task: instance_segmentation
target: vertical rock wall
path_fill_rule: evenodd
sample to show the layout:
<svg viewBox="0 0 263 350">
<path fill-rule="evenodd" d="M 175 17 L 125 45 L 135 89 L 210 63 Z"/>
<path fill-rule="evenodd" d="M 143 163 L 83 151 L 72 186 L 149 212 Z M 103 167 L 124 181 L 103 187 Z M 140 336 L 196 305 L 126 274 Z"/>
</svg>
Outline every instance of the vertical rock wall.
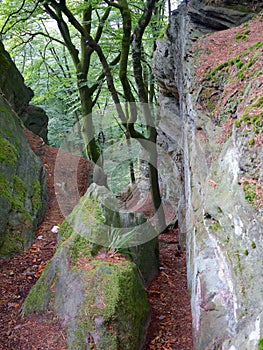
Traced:
<svg viewBox="0 0 263 350">
<path fill-rule="evenodd" d="M 202 88 L 198 85 L 193 68 L 195 63 L 191 47 L 198 37 L 212 30 L 231 27 L 251 17 L 249 11 L 244 15 L 233 9 L 228 12 L 217 8 L 201 6 L 203 1 L 193 1 L 189 9 L 183 5 L 172 15 L 166 38 L 158 43 L 154 61 L 154 72 L 159 82 L 161 118 L 160 125 L 160 142 L 170 147 L 174 170 L 175 178 L 169 182 L 170 190 L 178 201 L 178 218 L 181 244 L 187 248 L 188 281 L 193 318 L 194 348 L 199 350 L 210 349 L 248 350 L 258 349 L 258 345 L 263 335 L 263 287 L 262 262 L 263 236 L 262 216 L 245 198 L 242 188 L 237 182 L 241 172 L 241 164 L 245 157 L 245 144 L 247 140 L 237 132 L 234 126 L 231 135 L 219 146 L 216 141 L 222 131 L 222 127 L 216 125 L 206 111 L 197 108 L 197 99 Z M 262 162 L 257 166 L 262 167 Z"/>
<path fill-rule="evenodd" d="M 19 253 L 23 250 L 28 248 L 34 239 L 37 225 L 42 219 L 45 211 L 46 203 L 46 175 L 44 167 L 40 161 L 32 151 L 28 144 L 22 128 L 21 121 L 11 108 L 8 102 L 0 95 L 0 259 Z"/>
</svg>

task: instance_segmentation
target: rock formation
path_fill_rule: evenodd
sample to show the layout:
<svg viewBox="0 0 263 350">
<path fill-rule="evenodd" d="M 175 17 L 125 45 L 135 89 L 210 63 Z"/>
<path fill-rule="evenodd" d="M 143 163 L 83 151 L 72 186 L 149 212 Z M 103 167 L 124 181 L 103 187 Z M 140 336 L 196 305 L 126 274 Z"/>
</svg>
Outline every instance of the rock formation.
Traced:
<svg viewBox="0 0 263 350">
<path fill-rule="evenodd" d="M 30 130 L 41 137 L 42 137 L 45 142 L 47 142 L 47 130 L 48 118 L 45 112 L 42 108 L 31 105 L 28 105 L 34 94 L 32 90 L 24 84 L 24 80 L 11 58 L 9 54 L 5 49 L 1 41 L 0 42 L 0 89 L 5 98 L 9 101 L 11 105 L 14 110 L 22 120 L 25 126 Z"/>
<path fill-rule="evenodd" d="M 21 121 L 12 109 L 9 103 L 0 95 L 0 257 L 6 257 L 20 252 L 28 247 L 34 239 L 35 232 L 37 225 L 43 217 L 46 201 L 45 174 L 45 170 L 39 159 L 35 155 L 30 148 L 25 137 Z"/>
<path fill-rule="evenodd" d="M 262 10 L 262 2 L 254 0 L 252 9 L 248 1 L 202 1 L 192 0 L 187 7 L 184 3 L 172 15 L 166 37 L 157 43 L 157 48 L 154 59 L 154 71 L 160 87 L 160 101 L 161 119 L 159 126 L 159 143 L 170 149 L 174 178 L 169 180 L 170 196 L 177 200 L 180 237 L 181 245 L 187 249 L 188 280 L 193 318 L 194 349 L 256 350 L 262 342 L 263 334 L 263 298 L 262 251 L 263 247 L 262 196 L 263 165 L 262 126 L 262 38 L 257 39 L 257 32 L 261 33 L 262 21 L 260 17 L 254 18 L 254 10 Z M 206 34 L 240 25 L 235 31 L 223 32 L 221 41 L 216 36 L 210 36 Z M 227 35 L 232 36 L 232 40 L 228 47 Z"/>
<path fill-rule="evenodd" d="M 25 86 L 23 78 L 0 42 L 0 257 L 6 257 L 18 253 L 27 248 L 32 243 L 37 225 L 43 217 L 45 209 L 46 201 L 45 170 L 39 159 L 35 155 L 30 148 L 23 131 L 23 127 L 20 117 L 34 94 L 31 89 Z"/>
<path fill-rule="evenodd" d="M 23 306 L 24 313 L 40 312 L 45 313 L 51 308 L 57 313 L 66 328 L 69 348 L 73 350 L 94 348 L 103 350 L 108 348 L 114 350 L 122 349 L 137 350 L 141 348 L 149 315 L 149 307 L 141 276 L 146 282 L 156 274 L 158 266 L 157 244 L 156 233 L 142 215 L 128 212 L 119 212 L 116 200 L 106 188 L 93 183 L 69 216 L 65 220 L 59 231 L 60 236 L 56 253 L 36 284 L 31 290 Z M 138 242 L 148 232 L 152 239 L 148 242 L 138 246 Z M 118 248 L 134 262 L 125 259 L 117 255 L 114 260 Z M 132 244 L 137 244 L 135 249 L 130 248 Z M 101 249 L 104 245 L 110 250 Z"/>
</svg>

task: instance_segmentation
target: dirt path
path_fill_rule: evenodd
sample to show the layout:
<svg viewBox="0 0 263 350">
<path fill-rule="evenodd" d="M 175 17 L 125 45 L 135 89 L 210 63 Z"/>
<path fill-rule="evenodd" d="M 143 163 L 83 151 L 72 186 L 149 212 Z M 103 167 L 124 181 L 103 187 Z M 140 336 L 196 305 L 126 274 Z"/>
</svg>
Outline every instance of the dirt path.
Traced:
<svg viewBox="0 0 263 350">
<path fill-rule="evenodd" d="M 29 291 L 36 282 L 45 266 L 55 252 L 56 246 L 56 234 L 51 231 L 53 227 L 61 223 L 64 218 L 57 202 L 54 187 L 54 171 L 57 149 L 42 144 L 41 140 L 30 132 L 26 132 L 30 144 L 35 153 L 41 158 L 47 171 L 49 199 L 47 212 L 43 221 L 40 225 L 36 234 L 36 239 L 28 250 L 22 254 L 8 260 L 0 261 L 0 350 L 66 350 L 66 335 L 57 318 L 51 313 L 44 316 L 34 315 L 25 317 L 21 317 L 21 307 Z M 147 291 L 151 305 L 152 316 L 144 349 L 157 349 L 168 350 L 173 349 L 188 350 L 192 349 L 191 328 L 191 316 L 186 281 L 185 254 L 178 250 L 177 233 L 176 229 L 171 229 L 167 233 L 160 235 L 160 261 L 161 267 L 159 275 L 152 282 Z M 90 167 L 88 162 L 81 160 L 78 171 L 78 186 L 80 194 L 85 193 Z"/>
</svg>

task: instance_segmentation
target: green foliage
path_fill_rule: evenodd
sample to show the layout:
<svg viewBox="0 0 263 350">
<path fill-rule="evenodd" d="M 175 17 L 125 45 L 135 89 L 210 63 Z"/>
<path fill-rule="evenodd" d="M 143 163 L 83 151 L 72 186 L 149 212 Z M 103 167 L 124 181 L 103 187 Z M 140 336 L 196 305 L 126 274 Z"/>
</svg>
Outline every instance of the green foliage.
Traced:
<svg viewBox="0 0 263 350">
<path fill-rule="evenodd" d="M 258 343 L 258 350 L 263 350 L 263 339 L 260 339 Z"/>
<path fill-rule="evenodd" d="M 50 144 L 58 147 L 66 134 L 82 114 L 78 88 L 87 86 L 91 88 L 97 84 L 98 98 L 95 102 L 101 107 L 110 97 L 109 91 L 104 78 L 100 78 L 102 73 L 102 68 L 97 56 L 92 54 L 86 64 L 88 75 L 88 80 L 79 81 L 76 73 L 81 67 L 76 68 L 65 47 L 62 43 L 62 39 L 54 20 L 51 21 L 41 4 L 37 4 L 31 0 L 22 5 L 19 1 L 11 1 L 5 0 L 1 6 L 3 16 L 0 20 L 0 27 L 2 26 L 2 37 L 6 47 L 25 78 L 25 82 L 34 90 L 35 96 L 32 102 L 41 107 L 46 111 L 49 117 L 49 140 Z M 109 6 L 100 1 L 78 2 L 72 0 L 67 2 L 67 5 L 77 20 L 87 27 L 93 37 L 97 35 L 98 31 L 103 28 L 102 34 L 99 38 L 99 43 L 109 62 L 119 55 L 122 41 L 123 25 L 119 10 L 113 6 L 106 21 L 102 24 L 102 19 Z M 154 45 L 154 41 L 166 26 L 167 20 L 162 14 L 162 6 L 164 5 L 161 1 L 157 6 L 156 14 L 145 32 L 143 45 L 144 47 L 143 68 L 149 80 L 147 84 L 151 84 L 151 59 Z M 132 18 L 132 27 L 136 26 L 145 6 L 143 1 L 137 0 L 128 3 Z M 84 59 L 83 47 L 79 39 L 79 33 L 70 25 L 70 33 L 72 42 L 81 54 L 79 59 Z M 118 63 L 111 67 L 117 90 L 123 95 L 122 88 L 118 78 Z M 91 20 L 83 21 L 83 13 L 92 6 Z M 127 72 L 131 80 L 133 80 L 132 73 L 131 59 L 130 58 Z"/>
<path fill-rule="evenodd" d="M 262 108 L 263 106 L 263 97 L 259 97 L 256 102 L 247 107 L 243 116 L 239 119 L 234 122 L 237 127 L 241 127 L 242 123 L 246 125 L 251 127 L 253 131 L 257 134 L 262 133 L 263 129 L 263 111 L 261 110 L 256 114 L 252 114 L 251 111 L 254 111 L 255 108 Z"/>
<path fill-rule="evenodd" d="M 245 181 L 243 185 L 243 189 L 245 193 L 245 198 L 249 203 L 253 204 L 256 198 L 256 188 L 255 184 L 252 184 L 247 181 Z"/>
</svg>

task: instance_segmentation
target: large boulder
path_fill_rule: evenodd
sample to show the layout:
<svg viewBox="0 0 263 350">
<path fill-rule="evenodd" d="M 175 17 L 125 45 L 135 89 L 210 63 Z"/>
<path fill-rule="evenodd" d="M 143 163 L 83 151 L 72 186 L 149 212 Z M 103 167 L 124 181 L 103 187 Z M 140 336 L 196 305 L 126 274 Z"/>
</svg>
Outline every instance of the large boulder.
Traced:
<svg viewBox="0 0 263 350">
<path fill-rule="evenodd" d="M 9 103 L 0 95 L 0 257 L 6 257 L 17 253 L 27 248 L 33 241 L 37 225 L 43 217 L 46 203 L 45 170 L 42 164 L 32 151 L 29 146 L 23 131 L 21 121 L 11 108 Z"/>
<path fill-rule="evenodd" d="M 73 211 L 66 219 L 59 230 L 59 241 L 56 253 L 36 284 L 30 292 L 23 306 L 23 312 L 27 314 L 33 312 L 44 313 L 51 309 L 60 317 L 67 331 L 69 349 L 73 350 L 94 348 L 102 350 L 107 349 L 116 350 L 120 349 L 135 350 L 140 349 L 143 341 L 149 315 L 149 307 L 141 276 L 148 280 L 157 271 L 158 263 L 156 255 L 156 241 L 154 230 L 149 228 L 147 222 L 143 233 L 139 227 L 144 224 L 146 220 L 139 217 L 135 218 L 132 213 L 121 213 L 117 210 L 116 201 L 105 187 L 92 184 Z M 129 246 L 138 243 L 138 237 L 148 233 L 152 235 L 150 245 L 146 241 L 143 250 L 139 245 L 130 250 Z M 135 263 L 120 256 L 117 250 L 134 259 Z M 126 230 L 122 231 L 123 226 Z"/>
<path fill-rule="evenodd" d="M 48 117 L 46 113 L 42 108 L 32 105 L 28 105 L 20 116 L 26 128 L 30 130 L 35 134 L 40 136 L 46 144 L 48 141 L 47 135 L 48 131 L 47 129 L 48 127 Z"/>
</svg>

